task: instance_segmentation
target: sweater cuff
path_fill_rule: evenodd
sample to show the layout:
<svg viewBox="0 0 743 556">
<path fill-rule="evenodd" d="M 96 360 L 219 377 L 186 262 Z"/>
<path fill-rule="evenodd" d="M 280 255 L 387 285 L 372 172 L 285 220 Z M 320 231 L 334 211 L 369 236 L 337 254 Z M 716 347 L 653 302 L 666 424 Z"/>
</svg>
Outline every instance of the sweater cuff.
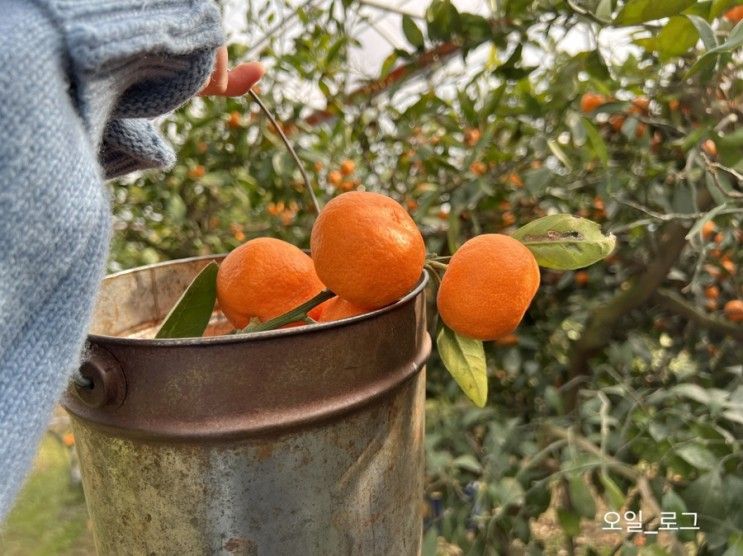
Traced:
<svg viewBox="0 0 743 556">
<path fill-rule="evenodd" d="M 219 10 L 213 0 L 50 0 L 35 0 L 45 4 L 63 33 L 68 52 L 70 76 L 77 106 L 95 150 L 99 150 L 108 121 L 112 119 L 154 117 L 171 111 L 192 97 L 207 80 L 213 66 L 215 50 L 224 41 Z"/>
<path fill-rule="evenodd" d="M 96 0 L 49 0 L 51 6 L 63 26 L 71 56 L 78 69 L 87 72 L 97 72 L 105 69 L 116 71 L 124 64 L 144 54 L 149 54 L 166 53 L 170 55 L 184 55 L 206 47 L 217 47 L 223 43 L 220 14 L 215 4 L 210 0 L 127 0 L 106 1 Z"/>
<path fill-rule="evenodd" d="M 104 169 L 106 179 L 112 178 L 135 171 L 153 168 L 167 168 L 173 165 L 176 159 L 174 152 L 164 140 L 151 122 L 141 119 L 114 119 L 109 122 L 104 133 L 100 154 L 100 162 Z"/>
</svg>

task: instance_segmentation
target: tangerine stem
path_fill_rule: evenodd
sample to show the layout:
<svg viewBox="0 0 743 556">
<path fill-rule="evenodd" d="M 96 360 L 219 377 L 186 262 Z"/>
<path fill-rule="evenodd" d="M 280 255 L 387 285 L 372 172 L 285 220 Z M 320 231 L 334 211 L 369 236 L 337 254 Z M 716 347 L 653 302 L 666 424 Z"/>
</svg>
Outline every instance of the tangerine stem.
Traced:
<svg viewBox="0 0 743 556">
<path fill-rule="evenodd" d="M 310 195 L 315 210 L 319 215 L 321 208 L 320 204 L 315 194 L 305 169 L 296 152 L 273 115 L 266 106 L 255 91 L 251 89 L 249 92 L 252 97 L 271 122 L 297 165 L 304 181 L 306 187 Z"/>
<path fill-rule="evenodd" d="M 279 316 L 254 326 L 249 326 L 239 331 L 248 333 L 272 330 L 293 322 L 302 321 L 306 321 L 308 311 L 327 300 L 335 296 L 335 294 L 329 290 L 324 290 L 314 297 L 293 309 Z"/>
<path fill-rule="evenodd" d="M 434 260 L 429 260 L 425 263 L 433 268 L 435 268 L 444 271 L 448 268 L 448 265 Z"/>
</svg>

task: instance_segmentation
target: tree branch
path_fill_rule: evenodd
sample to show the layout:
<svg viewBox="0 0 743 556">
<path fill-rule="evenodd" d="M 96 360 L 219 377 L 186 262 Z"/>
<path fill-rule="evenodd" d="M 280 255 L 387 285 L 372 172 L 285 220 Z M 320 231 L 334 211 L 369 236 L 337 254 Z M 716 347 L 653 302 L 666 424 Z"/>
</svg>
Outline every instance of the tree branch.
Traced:
<svg viewBox="0 0 743 556">
<path fill-rule="evenodd" d="M 654 299 L 661 305 L 667 309 L 676 313 L 688 319 L 709 330 L 722 334 L 727 335 L 739 341 L 743 341 L 743 325 L 738 325 L 705 314 L 695 307 L 687 302 L 678 293 L 665 289 L 660 289 L 654 293 Z"/>
<path fill-rule="evenodd" d="M 573 344 L 569 357 L 569 376 L 571 380 L 578 376 L 590 374 L 589 363 L 590 358 L 599 353 L 609 342 L 616 327 L 623 316 L 646 303 L 663 281 L 680 254 L 686 243 L 685 237 L 689 229 L 688 225 L 678 221 L 672 221 L 665 226 L 658 243 L 662 248 L 647 266 L 645 272 L 635 277 L 628 289 L 620 292 L 604 305 L 597 308 L 590 314 L 581 337 Z M 569 400 L 568 407 L 574 407 L 575 396 L 568 395 Z"/>
</svg>

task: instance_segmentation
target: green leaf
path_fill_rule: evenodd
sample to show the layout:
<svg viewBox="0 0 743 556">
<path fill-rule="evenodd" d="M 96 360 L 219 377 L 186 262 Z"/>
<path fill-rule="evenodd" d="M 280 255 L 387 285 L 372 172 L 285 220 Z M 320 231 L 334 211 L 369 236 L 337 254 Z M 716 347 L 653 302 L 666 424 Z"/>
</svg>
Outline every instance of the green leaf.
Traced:
<svg viewBox="0 0 743 556">
<path fill-rule="evenodd" d="M 409 15 L 403 15 L 402 20 L 402 28 L 405 36 L 409 43 L 418 49 L 424 48 L 424 36 L 423 34 L 414 21 Z"/>
<path fill-rule="evenodd" d="M 570 478 L 568 483 L 570 499 L 572 505 L 579 514 L 588 519 L 592 519 L 595 517 L 596 507 L 593 496 L 582 476 L 575 476 Z"/>
<path fill-rule="evenodd" d="M 587 219 L 575 217 L 565 214 L 549 215 L 533 221 L 514 232 L 513 237 L 526 245 L 535 256 L 540 266 L 558 270 L 572 270 L 588 266 L 608 256 L 615 248 L 615 239 L 613 235 L 604 235 L 601 231 L 599 224 Z"/>
<path fill-rule="evenodd" d="M 547 142 L 548 147 L 553 154 L 567 169 L 572 170 L 572 166 L 571 162 L 567 156 L 555 140 L 549 139 Z"/>
<path fill-rule="evenodd" d="M 580 516 L 575 513 L 558 507 L 557 512 L 558 521 L 565 534 L 570 537 L 575 537 L 580 534 Z"/>
<path fill-rule="evenodd" d="M 447 369 L 465 394 L 469 397 L 472 402 L 479 407 L 484 407 L 487 400 L 487 391 L 488 387 L 486 362 L 483 344 L 481 341 L 461 336 L 445 326 L 442 326 L 437 338 L 438 353 Z"/>
<path fill-rule="evenodd" d="M 512 477 L 505 477 L 490 487 L 490 491 L 495 503 L 504 509 L 510 506 L 520 506 L 524 504 L 525 494 L 522 486 L 519 481 Z"/>
<path fill-rule="evenodd" d="M 426 12 L 426 19 L 428 30 L 428 35 L 431 40 L 450 40 L 452 35 L 460 30 L 461 26 L 459 13 L 455 6 L 448 0 L 434 0 L 430 5 Z"/>
<path fill-rule="evenodd" d="M 383 62 L 380 73 L 380 77 L 383 78 L 387 77 L 394 67 L 397 62 L 398 58 L 398 54 L 394 51 L 389 55 L 387 56 Z"/>
<path fill-rule="evenodd" d="M 597 18 L 606 22 L 610 21 L 612 13 L 612 0 L 601 0 L 596 9 L 595 14 Z"/>
<path fill-rule="evenodd" d="M 742 45 L 743 45 L 743 20 L 734 27 L 725 43 L 709 50 L 697 60 L 687 72 L 686 77 L 692 76 L 702 70 L 716 60 L 720 54 L 730 52 Z"/>
<path fill-rule="evenodd" d="M 596 128 L 590 120 L 584 117 L 583 120 L 583 124 L 588 140 L 595 155 L 601 162 L 604 167 L 608 167 L 608 151 L 605 142 Z"/>
<path fill-rule="evenodd" d="M 709 450 L 698 444 L 686 444 L 676 449 L 675 452 L 685 461 L 698 469 L 711 470 L 716 468 L 718 460 Z"/>
<path fill-rule="evenodd" d="M 705 47 L 705 49 L 710 50 L 718 46 L 718 42 L 714 31 L 705 19 L 696 15 L 688 15 L 686 16 L 696 29 Z"/>
<path fill-rule="evenodd" d="M 688 510 L 683 500 L 673 489 L 670 489 L 664 493 L 661 503 L 662 510 L 665 512 L 672 512 L 679 516 L 680 516 Z"/>
<path fill-rule="evenodd" d="M 694 4 L 696 0 L 629 0 L 618 15 L 615 23 L 619 25 L 633 25 L 655 20 L 680 14 L 685 9 Z"/>
<path fill-rule="evenodd" d="M 210 320 L 216 299 L 216 279 L 219 266 L 214 262 L 210 262 L 194 279 L 171 310 L 157 333 L 155 338 L 174 338 L 201 337 Z"/>
<path fill-rule="evenodd" d="M 623 507 L 626 498 L 619 487 L 607 473 L 601 471 L 599 478 L 604 488 L 604 498 L 608 506 L 611 510 L 618 511 Z"/>
<path fill-rule="evenodd" d="M 694 47 L 699 39 L 699 33 L 695 25 L 686 16 L 673 16 L 666 24 L 657 36 L 656 47 L 661 54 L 667 57 L 681 56 Z"/>
</svg>

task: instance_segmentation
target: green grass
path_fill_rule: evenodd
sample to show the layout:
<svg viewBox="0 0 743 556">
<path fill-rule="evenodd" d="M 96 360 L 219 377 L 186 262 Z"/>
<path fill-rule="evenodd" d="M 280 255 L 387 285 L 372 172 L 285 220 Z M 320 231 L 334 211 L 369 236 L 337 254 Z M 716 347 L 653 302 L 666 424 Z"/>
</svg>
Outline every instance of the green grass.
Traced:
<svg viewBox="0 0 743 556">
<path fill-rule="evenodd" d="M 49 433 L 42 442 L 33 469 L 12 511 L 0 529 L 0 553 L 4 556 L 79 556 L 95 554 L 92 536 L 87 526 L 88 518 L 81 485 L 73 484 L 70 474 L 70 457 L 68 449 Z"/>
</svg>

